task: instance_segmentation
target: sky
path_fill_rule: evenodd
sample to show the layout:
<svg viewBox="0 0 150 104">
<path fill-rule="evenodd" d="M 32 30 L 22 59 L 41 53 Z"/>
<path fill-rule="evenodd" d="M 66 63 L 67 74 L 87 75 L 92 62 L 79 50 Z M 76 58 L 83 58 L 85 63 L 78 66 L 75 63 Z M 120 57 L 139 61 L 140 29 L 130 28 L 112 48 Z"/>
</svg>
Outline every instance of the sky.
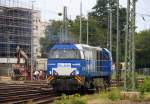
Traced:
<svg viewBox="0 0 150 104">
<path fill-rule="evenodd" d="M 63 12 L 63 6 L 67 6 L 68 10 L 68 17 L 72 19 L 73 19 L 78 15 L 80 14 L 80 4 L 81 0 L 36 0 L 36 2 L 34 4 L 35 9 L 37 9 L 41 10 L 42 16 L 42 20 L 46 21 L 55 19 L 56 20 L 62 20 L 62 17 L 58 16 L 59 11 L 60 12 Z M 146 16 L 149 15 L 150 15 L 150 0 L 138 0 L 136 7 L 136 24 L 137 28 L 136 31 L 138 31 L 138 32 L 145 29 L 150 29 L 150 16 Z M 91 11 L 92 7 L 95 5 L 97 0 L 82 0 L 83 10 L 83 15 L 86 16 L 87 12 Z M 120 0 L 120 5 L 126 7 L 127 1 L 128 0 Z M 147 15 L 144 15 L 145 14 Z"/>
</svg>

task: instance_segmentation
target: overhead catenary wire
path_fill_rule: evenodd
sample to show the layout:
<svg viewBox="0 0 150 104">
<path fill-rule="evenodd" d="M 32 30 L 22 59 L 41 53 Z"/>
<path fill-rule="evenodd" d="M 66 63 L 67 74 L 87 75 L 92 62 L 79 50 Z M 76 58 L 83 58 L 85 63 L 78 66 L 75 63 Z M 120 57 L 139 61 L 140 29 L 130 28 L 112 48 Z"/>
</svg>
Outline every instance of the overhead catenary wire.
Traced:
<svg viewBox="0 0 150 104">
<path fill-rule="evenodd" d="M 143 16 L 150 17 L 150 14 L 148 14 L 136 12 L 136 14 Z"/>
</svg>

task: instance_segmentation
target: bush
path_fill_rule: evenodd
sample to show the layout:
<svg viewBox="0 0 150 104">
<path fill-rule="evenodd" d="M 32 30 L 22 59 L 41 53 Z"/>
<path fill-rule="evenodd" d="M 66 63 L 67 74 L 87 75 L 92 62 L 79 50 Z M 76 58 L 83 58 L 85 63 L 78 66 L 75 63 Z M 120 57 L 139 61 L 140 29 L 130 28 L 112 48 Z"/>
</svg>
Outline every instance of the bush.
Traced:
<svg viewBox="0 0 150 104">
<path fill-rule="evenodd" d="M 81 98 L 79 94 L 75 94 L 75 95 L 68 96 L 66 95 L 62 95 L 60 100 L 57 100 L 53 103 L 56 104 L 87 104 L 87 100 L 82 98 Z"/>
<path fill-rule="evenodd" d="M 126 85 L 127 91 L 132 91 L 132 83 L 133 85 L 132 80 L 132 72 L 127 72 L 126 81 L 127 79 Z M 136 72 L 134 75 L 134 79 L 135 83 L 134 81 L 135 85 L 135 89 L 136 91 L 139 87 L 139 84 L 137 79 L 136 79 L 138 75 Z"/>
<path fill-rule="evenodd" d="M 119 100 L 120 98 L 120 91 L 117 89 L 111 89 L 110 93 L 108 94 L 108 98 L 113 101 Z"/>
<path fill-rule="evenodd" d="M 140 95 L 140 99 L 143 100 L 144 99 L 144 95 L 146 92 L 150 92 L 150 77 L 146 77 L 144 80 L 144 83 L 143 84 L 139 86 Z"/>
<path fill-rule="evenodd" d="M 139 86 L 139 91 L 142 93 L 146 92 L 150 92 L 150 77 L 146 77 L 144 80 L 144 83 L 143 84 Z"/>
</svg>

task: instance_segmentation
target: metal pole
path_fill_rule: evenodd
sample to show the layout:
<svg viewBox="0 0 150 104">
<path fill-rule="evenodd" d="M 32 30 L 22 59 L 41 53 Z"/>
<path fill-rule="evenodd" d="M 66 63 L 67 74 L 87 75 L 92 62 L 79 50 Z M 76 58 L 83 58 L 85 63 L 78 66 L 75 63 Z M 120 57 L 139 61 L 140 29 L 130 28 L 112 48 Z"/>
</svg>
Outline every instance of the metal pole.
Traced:
<svg viewBox="0 0 150 104">
<path fill-rule="evenodd" d="M 109 38 L 110 40 L 109 35 L 110 31 L 109 33 L 110 27 L 109 23 L 110 25 L 110 11 L 108 8 L 108 17 L 107 30 L 108 28 L 107 33 L 107 47 L 109 50 L 110 44 L 109 40 L 110 42 Z M 109 6 L 107 7 L 109 8 Z"/>
<path fill-rule="evenodd" d="M 125 41 L 125 69 L 124 82 L 124 89 L 126 92 L 127 88 L 127 78 L 125 77 L 127 77 L 128 63 L 128 42 L 129 28 L 129 11 L 130 5 L 129 7 L 130 2 L 129 4 L 130 0 L 127 0 L 127 4 L 126 15 L 126 28 Z"/>
<path fill-rule="evenodd" d="M 69 39 L 68 38 L 68 24 L 67 11 L 67 7 L 65 7 L 65 36 L 67 43 Z"/>
<path fill-rule="evenodd" d="M 63 40 L 66 41 L 67 39 L 68 30 L 67 29 L 67 8 L 68 7 L 64 6 L 63 17 Z"/>
<path fill-rule="evenodd" d="M 135 39 L 134 41 L 135 35 L 134 37 L 135 33 L 135 2 L 137 1 L 133 0 L 133 8 L 132 19 L 133 17 L 132 24 L 132 80 L 133 86 L 132 87 L 132 91 L 134 91 L 135 87 L 135 74 L 134 76 L 135 72 Z"/>
<path fill-rule="evenodd" d="M 10 74 L 11 69 L 10 64 L 10 35 L 8 31 L 6 35 L 7 35 L 7 58 L 8 70 L 8 77 Z"/>
<path fill-rule="evenodd" d="M 127 80 L 126 75 L 127 71 L 128 71 L 132 72 L 131 79 L 130 77 L 132 88 L 131 88 L 133 92 L 135 88 L 135 75 L 134 77 L 135 72 L 134 74 L 135 68 L 135 42 L 134 38 L 135 30 L 135 6 L 136 0 L 128 0 L 127 3 L 127 20 L 126 35 L 125 50 L 125 78 L 124 87 L 126 91 L 127 87 L 127 82 L 126 84 Z"/>
<path fill-rule="evenodd" d="M 119 0 L 117 0 L 117 42 L 116 55 L 116 65 L 117 79 L 119 85 L 119 81 L 120 79 L 121 73 L 118 66 L 119 66 L 119 35 L 120 37 L 119 30 Z"/>
<path fill-rule="evenodd" d="M 88 17 L 88 13 L 87 15 L 87 46 L 89 43 L 89 25 L 88 20 L 89 22 Z"/>
<path fill-rule="evenodd" d="M 31 28 L 32 29 L 31 32 L 32 30 L 31 35 L 31 61 L 30 59 L 31 63 L 31 74 L 30 72 L 31 76 L 31 80 L 33 80 L 33 71 L 34 63 L 34 59 L 33 50 L 34 52 L 33 47 L 33 18 L 34 6 L 34 2 L 36 1 L 32 1 L 32 12 L 31 16 L 32 14 L 31 25 L 32 23 Z"/>
<path fill-rule="evenodd" d="M 110 51 L 112 54 L 112 15 L 111 4 L 110 7 Z"/>
<path fill-rule="evenodd" d="M 65 40 L 65 6 L 63 9 L 63 32 L 62 37 L 64 43 Z"/>
<path fill-rule="evenodd" d="M 79 42 L 81 45 L 82 41 L 82 0 L 81 0 L 80 5 L 80 31 Z"/>
</svg>

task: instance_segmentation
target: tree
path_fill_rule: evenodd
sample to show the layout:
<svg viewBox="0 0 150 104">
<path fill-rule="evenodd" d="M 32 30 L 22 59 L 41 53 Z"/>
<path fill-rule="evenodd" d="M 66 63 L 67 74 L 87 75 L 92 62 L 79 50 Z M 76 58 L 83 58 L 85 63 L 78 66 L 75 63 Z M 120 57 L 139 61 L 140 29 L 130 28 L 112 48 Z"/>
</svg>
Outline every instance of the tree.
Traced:
<svg viewBox="0 0 150 104">
<path fill-rule="evenodd" d="M 54 21 L 50 21 L 50 25 L 47 26 L 45 30 L 45 37 L 40 39 L 40 43 L 42 46 L 41 50 L 42 56 L 42 57 L 46 57 L 46 55 L 48 51 L 49 48 L 53 46 L 54 43 L 58 42 L 60 34 L 60 28 L 62 24 L 62 22 L 61 21 L 57 21 L 53 20 Z"/>
<path fill-rule="evenodd" d="M 104 36 L 105 32 L 105 30 L 101 28 L 100 29 L 97 25 L 97 22 L 94 17 L 90 16 L 88 22 L 89 20 L 89 44 L 93 46 L 105 46 L 103 45 L 107 43 L 103 43 L 107 41 L 103 41 L 104 39 L 106 40 L 106 37 Z M 72 21 L 72 22 L 69 29 L 71 33 L 71 35 L 77 36 L 76 37 L 76 39 L 79 43 L 79 38 L 80 30 L 79 32 L 80 28 L 80 18 L 78 15 L 74 21 Z M 83 17 L 82 20 L 82 43 L 85 44 L 86 44 L 87 38 L 87 19 Z"/>
<path fill-rule="evenodd" d="M 142 31 L 135 36 L 136 51 L 136 67 L 140 68 L 144 68 L 148 67 L 149 69 L 150 65 L 150 44 L 149 46 L 150 42 L 150 30 L 146 30 Z"/>
<path fill-rule="evenodd" d="M 109 6 L 108 8 L 109 2 L 110 0 L 98 0 L 96 5 L 93 8 L 93 12 L 91 12 L 88 14 L 89 28 L 89 45 L 95 46 L 106 47 L 107 47 L 107 42 L 108 26 L 108 22 L 109 12 L 108 14 Z M 124 30 L 126 22 L 126 9 L 124 8 L 120 8 L 119 13 L 120 11 L 120 27 L 119 25 L 120 32 L 120 36 L 121 40 L 120 45 L 121 49 L 119 50 L 121 51 L 120 58 L 121 56 L 123 57 L 124 52 L 124 44 L 125 32 Z M 68 26 L 69 33 L 68 31 L 69 35 L 67 36 L 71 36 L 77 42 L 79 41 L 80 27 L 80 16 L 77 16 L 75 20 L 71 20 L 68 22 L 69 28 Z M 110 4 L 111 8 L 112 8 L 113 18 L 112 30 L 113 34 L 112 36 L 113 40 L 113 59 L 115 59 L 116 45 L 116 20 L 117 22 L 116 13 L 117 15 L 116 6 L 116 0 L 111 0 Z M 53 21 L 52 24 L 52 26 L 48 26 L 46 30 L 46 35 L 50 34 L 54 36 L 55 34 L 59 34 L 60 26 L 62 23 L 59 21 Z M 82 43 L 86 44 L 87 34 L 87 19 L 84 17 L 82 17 Z M 125 58 L 123 58 L 121 59 L 123 60 Z M 44 42 L 46 41 L 44 40 L 43 40 Z M 53 40 L 49 41 L 52 42 L 52 41 Z M 47 47 L 46 45 L 45 47 Z M 45 51 L 45 48 L 44 49 Z"/>
<path fill-rule="evenodd" d="M 117 1 L 115 0 L 98 0 L 96 4 L 93 8 L 94 11 L 89 13 L 91 17 L 92 16 L 93 16 L 97 22 L 96 21 L 97 25 L 97 29 L 98 27 L 100 32 L 101 30 L 102 36 L 101 34 L 101 38 L 99 38 L 101 43 L 100 42 L 100 46 L 105 47 L 107 47 L 107 36 L 108 28 L 109 12 L 109 11 L 111 7 L 113 17 L 112 20 L 112 33 L 113 47 L 112 45 L 113 51 L 112 49 L 113 58 L 115 61 L 116 46 L 116 42 L 117 26 L 117 15 L 116 17 L 117 11 Z M 120 35 L 120 44 L 118 45 L 120 45 L 119 49 L 120 47 L 120 53 L 122 53 L 118 56 L 122 57 L 121 60 L 122 61 L 124 60 L 123 55 L 124 57 L 124 53 L 125 33 L 126 15 L 126 8 L 121 8 L 120 6 L 119 11 L 120 15 L 119 19 L 120 23 L 119 25 Z"/>
</svg>

